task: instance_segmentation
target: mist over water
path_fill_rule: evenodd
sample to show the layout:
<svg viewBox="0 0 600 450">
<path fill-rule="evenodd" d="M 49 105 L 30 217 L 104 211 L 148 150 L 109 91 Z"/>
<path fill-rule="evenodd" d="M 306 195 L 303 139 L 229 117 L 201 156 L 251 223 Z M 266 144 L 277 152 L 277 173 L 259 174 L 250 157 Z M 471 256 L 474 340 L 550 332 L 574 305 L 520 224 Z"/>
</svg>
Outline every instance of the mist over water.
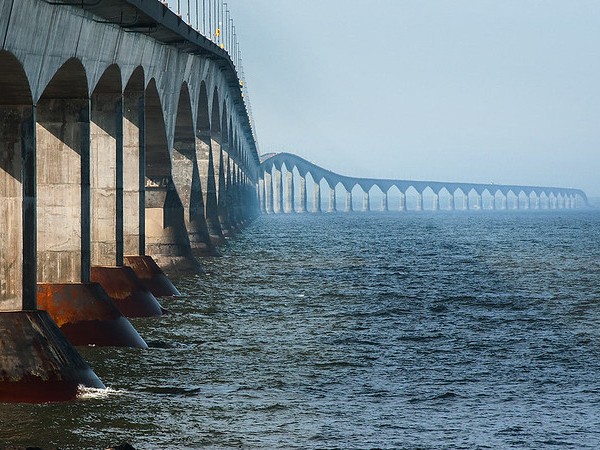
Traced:
<svg viewBox="0 0 600 450">
<path fill-rule="evenodd" d="M 0 405 L 0 442 L 9 445 L 59 446 L 65 449 L 99 449 L 125 440 L 140 449 L 271 448 L 599 448 L 600 437 L 600 213 L 592 210 L 507 213 L 372 213 L 270 216 L 260 218 L 223 249 L 224 257 L 204 260 L 206 275 L 176 281 L 183 297 L 162 300 L 172 315 L 133 322 L 150 346 L 149 350 L 86 348 L 80 350 L 111 391 L 102 394 L 86 393 L 81 400 L 67 404 Z"/>
</svg>

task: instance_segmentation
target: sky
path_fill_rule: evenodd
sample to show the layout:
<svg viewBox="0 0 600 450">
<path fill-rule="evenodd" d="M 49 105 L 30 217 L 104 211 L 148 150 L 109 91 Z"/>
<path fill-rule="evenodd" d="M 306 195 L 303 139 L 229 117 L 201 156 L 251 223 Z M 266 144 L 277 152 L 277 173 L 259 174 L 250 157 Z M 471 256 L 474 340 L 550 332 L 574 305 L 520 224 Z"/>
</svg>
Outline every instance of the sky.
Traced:
<svg viewBox="0 0 600 450">
<path fill-rule="evenodd" d="M 583 189 L 591 196 L 600 196 L 600 1 L 594 0 L 319 0 L 228 0 L 243 54 L 243 62 L 261 152 L 284 151 L 295 153 L 323 167 L 349 176 L 574 187 Z"/>
</svg>

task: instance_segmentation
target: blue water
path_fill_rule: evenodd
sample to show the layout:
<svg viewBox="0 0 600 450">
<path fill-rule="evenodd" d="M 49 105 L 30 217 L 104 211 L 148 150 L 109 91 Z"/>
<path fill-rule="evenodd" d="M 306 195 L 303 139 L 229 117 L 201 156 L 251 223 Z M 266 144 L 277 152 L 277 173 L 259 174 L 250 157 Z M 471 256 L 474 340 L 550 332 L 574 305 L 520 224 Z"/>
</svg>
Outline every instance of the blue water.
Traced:
<svg viewBox="0 0 600 450">
<path fill-rule="evenodd" d="M 261 217 L 223 249 L 224 257 L 204 260 L 206 275 L 176 281 L 185 296 L 162 301 L 173 314 L 160 318 L 133 321 L 152 348 L 145 350 L 86 348 L 80 350 L 110 390 L 108 394 L 89 394 L 69 404 L 0 406 L 0 443 L 95 450 L 126 441 L 140 449 L 250 448 L 591 448 L 600 448 L 600 212 L 556 212 L 484 213 L 329 214 Z"/>
</svg>

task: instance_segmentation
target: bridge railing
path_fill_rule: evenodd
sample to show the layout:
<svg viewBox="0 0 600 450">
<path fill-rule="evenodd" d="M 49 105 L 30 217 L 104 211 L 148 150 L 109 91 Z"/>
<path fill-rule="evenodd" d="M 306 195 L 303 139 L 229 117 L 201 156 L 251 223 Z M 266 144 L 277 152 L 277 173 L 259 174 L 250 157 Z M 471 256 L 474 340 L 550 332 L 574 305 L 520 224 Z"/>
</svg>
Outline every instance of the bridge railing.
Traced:
<svg viewBox="0 0 600 450">
<path fill-rule="evenodd" d="M 244 71 L 242 55 L 235 24 L 227 3 L 222 0 L 159 0 L 176 14 L 191 27 L 228 53 L 235 67 L 241 87 L 244 100 L 249 117 L 255 141 L 258 143 L 249 94 Z"/>
</svg>

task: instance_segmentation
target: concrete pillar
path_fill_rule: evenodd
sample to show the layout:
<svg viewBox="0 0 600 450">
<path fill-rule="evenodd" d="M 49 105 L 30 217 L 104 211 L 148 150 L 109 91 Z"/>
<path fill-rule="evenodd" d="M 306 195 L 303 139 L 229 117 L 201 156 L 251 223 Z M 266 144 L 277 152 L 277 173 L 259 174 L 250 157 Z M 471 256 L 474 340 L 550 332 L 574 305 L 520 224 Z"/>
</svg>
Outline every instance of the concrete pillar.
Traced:
<svg viewBox="0 0 600 450">
<path fill-rule="evenodd" d="M 313 212 L 318 213 L 322 212 L 321 205 L 321 204 L 320 182 L 315 181 L 314 186 L 313 204 L 314 204 L 313 208 Z"/>
<path fill-rule="evenodd" d="M 302 213 L 306 213 L 307 211 L 307 197 L 306 184 L 306 180 L 305 176 L 301 175 L 300 176 L 300 199 L 299 212 Z"/>
<path fill-rule="evenodd" d="M 329 194 L 329 205 L 328 212 L 332 213 L 337 211 L 336 200 L 336 194 L 335 187 L 330 187 Z"/>
<path fill-rule="evenodd" d="M 269 214 L 273 213 L 273 194 L 272 175 L 270 171 L 266 171 L 264 176 L 265 182 L 265 200 L 266 204 L 265 205 L 266 213 Z"/>
<path fill-rule="evenodd" d="M 258 192 L 257 194 L 259 198 L 260 208 L 261 213 L 266 213 L 265 192 L 265 188 L 264 173 L 259 179 L 257 188 Z"/>
<path fill-rule="evenodd" d="M 123 266 L 123 135 L 122 98 L 120 93 L 96 93 L 92 96 L 91 107 L 90 137 L 91 207 L 91 259 L 92 265 L 112 266 Z"/>
<path fill-rule="evenodd" d="M 469 194 L 467 193 L 466 192 L 463 196 L 463 210 L 470 210 L 471 204 L 470 206 Z"/>
<path fill-rule="evenodd" d="M 434 192 L 433 194 L 433 198 L 432 207 L 433 211 L 439 211 L 440 207 L 439 196 L 440 195 Z"/>
<path fill-rule="evenodd" d="M 36 309 L 36 298 L 37 294 L 36 235 L 37 212 L 36 207 L 36 176 L 35 125 L 36 121 L 35 110 L 30 106 L 0 106 L 0 284 L 0 311 L 31 310 Z"/>
<path fill-rule="evenodd" d="M 538 210 L 540 209 L 540 196 L 536 194 L 536 195 L 534 199 L 533 209 Z"/>
<path fill-rule="evenodd" d="M 455 200 L 455 195 L 454 193 L 450 195 L 449 200 L 449 209 L 450 211 L 454 211 L 455 210 L 456 198 Z"/>
<path fill-rule="evenodd" d="M 275 167 L 274 171 L 273 184 L 274 203 L 273 204 L 274 208 L 273 213 L 279 214 L 283 212 L 283 197 L 282 174 L 282 169 Z"/>
<path fill-rule="evenodd" d="M 501 196 L 501 209 L 503 210 L 507 210 L 507 195 L 506 195 L 502 193 Z"/>
<path fill-rule="evenodd" d="M 490 208 L 491 210 L 495 210 L 497 209 L 496 204 L 496 197 L 493 193 L 490 200 L 491 202 Z"/>
<path fill-rule="evenodd" d="M 370 195 L 368 191 L 364 191 L 363 194 L 363 209 L 362 207 L 363 212 L 367 212 L 370 211 Z"/>
<path fill-rule="evenodd" d="M 294 197 L 295 195 L 294 190 L 294 186 L 293 171 L 287 171 L 286 196 L 286 202 L 285 213 L 295 213 Z"/>
<path fill-rule="evenodd" d="M 531 198 L 528 194 L 525 199 L 525 202 L 524 209 L 528 209 L 527 210 L 531 209 Z"/>
<path fill-rule="evenodd" d="M 346 199 L 345 212 L 352 212 L 353 210 L 353 196 L 352 191 L 351 189 L 346 191 Z"/>
<path fill-rule="evenodd" d="M 382 204 L 382 211 L 386 212 L 389 211 L 388 198 L 388 193 L 386 190 L 384 193 L 383 191 Z"/>
<path fill-rule="evenodd" d="M 423 211 L 424 208 L 423 203 L 423 195 L 421 192 L 417 192 L 416 211 Z"/>
<path fill-rule="evenodd" d="M 143 87 L 141 84 L 138 89 L 126 89 L 123 98 L 123 225 L 123 243 L 125 255 L 145 255 L 145 169 L 144 160 L 145 156 L 144 103 L 144 94 Z"/>
<path fill-rule="evenodd" d="M 216 139 L 211 139 L 211 132 L 207 123 L 206 125 L 196 130 L 196 158 L 198 166 L 202 193 L 202 203 L 204 207 L 204 216 L 211 241 L 215 244 L 222 244 L 224 239 L 218 215 L 218 201 L 217 197 L 218 183 L 218 177 L 215 171 L 215 159 L 219 161 L 220 147 L 213 149 L 212 146 Z M 217 169 L 221 166 L 217 163 Z"/>
<path fill-rule="evenodd" d="M 400 192 L 400 196 L 399 209 L 402 213 L 403 212 L 407 210 L 406 201 L 406 196 L 405 192 Z"/>
<path fill-rule="evenodd" d="M 38 232 L 37 249 L 38 281 L 44 283 L 77 283 L 90 281 L 90 227 L 89 104 L 87 99 L 44 99 L 37 103 L 37 152 Z"/>
<path fill-rule="evenodd" d="M 476 193 L 476 209 L 481 210 L 482 208 L 482 196 L 480 193 Z"/>
</svg>

